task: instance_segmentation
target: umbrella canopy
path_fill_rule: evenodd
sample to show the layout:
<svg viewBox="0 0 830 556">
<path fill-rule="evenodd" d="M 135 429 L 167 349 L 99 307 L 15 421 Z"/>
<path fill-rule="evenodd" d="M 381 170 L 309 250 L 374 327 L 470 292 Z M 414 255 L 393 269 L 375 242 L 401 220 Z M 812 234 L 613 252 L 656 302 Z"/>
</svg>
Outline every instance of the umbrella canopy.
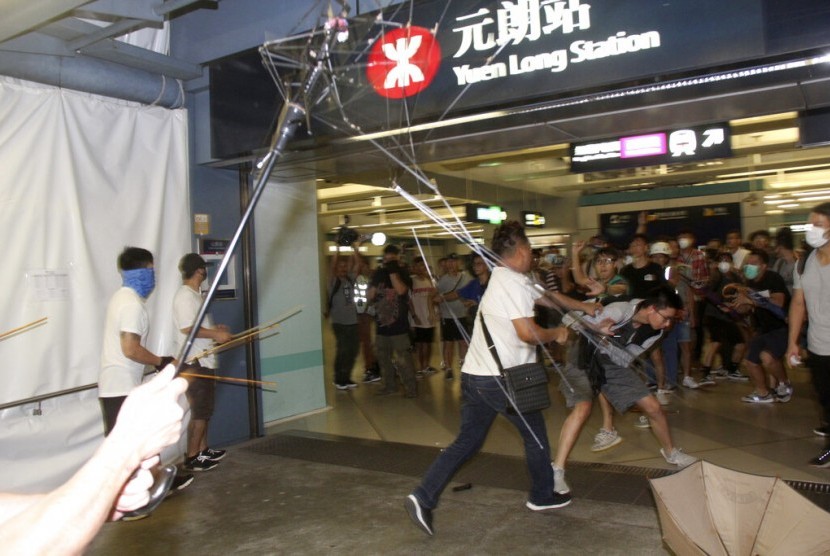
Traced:
<svg viewBox="0 0 830 556">
<path fill-rule="evenodd" d="M 780 479 L 743 473 L 713 465 L 704 461 L 699 461 L 679 472 L 666 477 L 649 480 L 656 501 L 664 539 L 671 549 L 680 556 L 691 555 L 736 556 L 808 554 L 830 554 L 830 515 L 796 492 Z"/>
</svg>

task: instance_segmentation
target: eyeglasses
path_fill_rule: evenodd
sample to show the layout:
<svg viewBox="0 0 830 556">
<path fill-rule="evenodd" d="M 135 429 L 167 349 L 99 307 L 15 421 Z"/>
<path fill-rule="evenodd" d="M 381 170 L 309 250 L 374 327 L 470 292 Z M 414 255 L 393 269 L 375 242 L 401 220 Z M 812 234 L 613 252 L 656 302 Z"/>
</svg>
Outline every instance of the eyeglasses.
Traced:
<svg viewBox="0 0 830 556">
<path fill-rule="evenodd" d="M 677 322 L 679 321 L 679 317 L 677 315 L 670 317 L 667 316 L 660 312 L 661 311 L 655 308 L 655 312 L 662 318 L 664 322 L 670 323 Z"/>
<path fill-rule="evenodd" d="M 596 259 L 596 263 L 599 264 L 613 264 L 615 263 L 617 259 L 611 258 L 598 258 L 600 259 Z"/>
</svg>

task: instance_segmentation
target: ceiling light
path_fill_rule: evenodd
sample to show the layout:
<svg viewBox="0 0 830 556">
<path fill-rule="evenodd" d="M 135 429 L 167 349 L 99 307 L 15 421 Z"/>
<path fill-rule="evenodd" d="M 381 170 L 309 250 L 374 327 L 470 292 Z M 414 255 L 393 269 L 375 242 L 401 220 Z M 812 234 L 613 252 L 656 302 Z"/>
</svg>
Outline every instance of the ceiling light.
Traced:
<svg viewBox="0 0 830 556">
<path fill-rule="evenodd" d="M 385 244 L 387 239 L 386 235 L 382 232 L 377 232 L 371 235 L 371 243 L 376 246 L 381 246 Z"/>
<path fill-rule="evenodd" d="M 778 214 L 782 214 L 786 211 L 778 209 L 777 209 L 773 210 L 771 210 L 765 211 L 765 214 L 770 215 Z"/>
</svg>

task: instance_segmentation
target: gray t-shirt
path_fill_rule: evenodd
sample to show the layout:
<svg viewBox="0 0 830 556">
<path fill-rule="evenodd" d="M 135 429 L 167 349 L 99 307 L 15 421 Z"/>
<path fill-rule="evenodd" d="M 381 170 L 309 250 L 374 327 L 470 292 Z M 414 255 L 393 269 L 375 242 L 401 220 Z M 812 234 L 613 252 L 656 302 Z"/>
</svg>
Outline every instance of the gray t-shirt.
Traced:
<svg viewBox="0 0 830 556">
<path fill-rule="evenodd" d="M 465 272 L 460 272 L 454 276 L 447 274 L 443 275 L 438 281 L 437 286 L 439 293 L 443 294 L 458 290 L 469 282 L 470 278 Z M 440 314 L 442 319 L 462 318 L 466 316 L 467 312 L 466 308 L 462 301 L 456 300 L 445 302 L 439 304 Z"/>
<path fill-rule="evenodd" d="M 809 320 L 807 333 L 808 349 L 815 354 L 825 356 L 830 355 L 830 265 L 821 266 L 814 251 L 809 256 L 805 263 L 803 273 L 799 275 L 797 271 L 793 275 L 794 280 L 793 285 L 794 290 L 802 289 Z"/>
<path fill-rule="evenodd" d="M 355 290 L 355 283 L 353 275 L 340 279 L 334 278 L 331 280 L 328 290 L 328 298 L 330 301 L 329 311 L 330 321 L 334 324 L 357 325 L 357 310 L 354 302 Z"/>
</svg>

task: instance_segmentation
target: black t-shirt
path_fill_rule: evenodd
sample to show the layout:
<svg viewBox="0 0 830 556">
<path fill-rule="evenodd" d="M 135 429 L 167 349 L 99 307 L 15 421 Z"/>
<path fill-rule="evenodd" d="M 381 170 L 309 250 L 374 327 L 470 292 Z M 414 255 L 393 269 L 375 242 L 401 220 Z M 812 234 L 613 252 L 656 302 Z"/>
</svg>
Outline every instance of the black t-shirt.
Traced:
<svg viewBox="0 0 830 556">
<path fill-rule="evenodd" d="M 384 336 L 393 336 L 408 333 L 409 329 L 408 312 L 408 294 L 398 295 L 393 286 L 388 270 L 383 268 L 378 268 L 373 274 L 369 286 L 377 288 L 373 301 L 375 309 L 376 333 Z M 411 291 L 412 285 L 411 278 L 406 270 L 400 269 L 398 275 Z"/>
<path fill-rule="evenodd" d="M 667 282 L 666 281 L 663 267 L 658 264 L 653 262 L 649 262 L 643 268 L 635 268 L 632 263 L 623 267 L 620 273 L 628 282 L 629 286 L 629 294 L 632 299 L 646 299 L 650 291 L 654 288 Z"/>
<path fill-rule="evenodd" d="M 785 297 L 784 304 L 781 311 L 786 315 L 790 301 L 790 296 L 783 278 L 777 273 L 770 270 L 766 270 L 760 279 L 747 281 L 747 286 L 767 299 L 774 293 L 783 293 Z M 758 305 L 755 311 L 755 317 L 759 332 L 764 333 L 772 331 L 787 326 L 786 321 L 778 316 L 773 312 L 763 307 L 763 305 Z"/>
</svg>

